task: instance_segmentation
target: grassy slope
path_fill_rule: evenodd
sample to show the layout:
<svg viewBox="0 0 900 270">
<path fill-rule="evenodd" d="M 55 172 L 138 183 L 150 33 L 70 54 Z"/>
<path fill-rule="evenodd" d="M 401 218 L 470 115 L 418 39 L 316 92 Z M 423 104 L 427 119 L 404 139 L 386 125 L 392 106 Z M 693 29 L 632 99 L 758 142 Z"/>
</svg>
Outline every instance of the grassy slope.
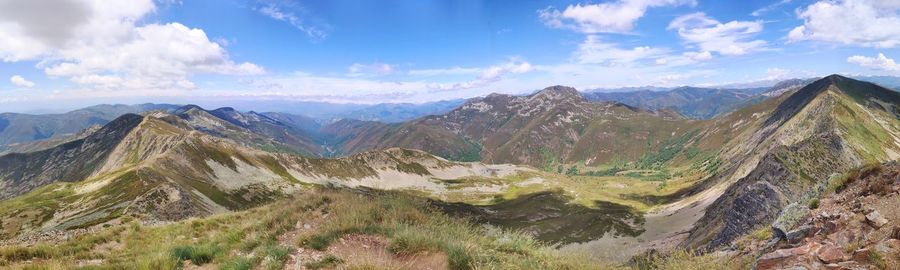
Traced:
<svg viewBox="0 0 900 270">
<path fill-rule="evenodd" d="M 491 268 L 516 269 L 596 269 L 600 262 L 590 261 L 583 257 L 561 254 L 523 234 L 489 230 L 460 220 L 452 219 L 429 208 L 424 200 L 396 193 L 363 193 L 340 190 L 312 190 L 269 205 L 237 213 L 214 216 L 210 218 L 184 221 L 162 226 L 144 227 L 136 223 L 114 226 L 93 234 L 81 236 L 55 244 L 44 243 L 29 247 L 9 246 L 0 248 L 0 266 L 7 268 L 71 268 L 93 260 L 102 264 L 90 269 L 174 269 L 190 260 L 195 264 L 208 264 L 224 269 L 249 269 L 254 265 L 269 269 L 281 269 L 287 261 L 288 255 L 300 250 L 325 250 L 337 240 L 349 235 L 372 235 L 389 239 L 387 250 L 392 257 L 387 259 L 402 262 L 404 258 L 418 254 L 437 253 L 446 255 L 446 266 L 452 269 L 474 269 Z M 339 258 L 339 266 L 354 269 L 375 269 L 382 268 L 351 258 Z M 296 238 L 286 239 L 280 236 L 295 233 Z M 303 223 L 312 224 L 311 229 L 296 225 Z"/>
</svg>

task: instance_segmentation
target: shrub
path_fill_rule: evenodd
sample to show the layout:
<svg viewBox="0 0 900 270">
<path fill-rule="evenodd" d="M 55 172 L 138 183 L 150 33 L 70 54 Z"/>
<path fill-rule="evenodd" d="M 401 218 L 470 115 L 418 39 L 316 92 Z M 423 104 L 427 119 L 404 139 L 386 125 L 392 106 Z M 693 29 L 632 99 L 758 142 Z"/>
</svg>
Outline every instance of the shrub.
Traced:
<svg viewBox="0 0 900 270">
<path fill-rule="evenodd" d="M 819 200 L 818 198 L 814 198 L 809 201 L 809 209 L 817 209 L 819 205 Z"/>
</svg>

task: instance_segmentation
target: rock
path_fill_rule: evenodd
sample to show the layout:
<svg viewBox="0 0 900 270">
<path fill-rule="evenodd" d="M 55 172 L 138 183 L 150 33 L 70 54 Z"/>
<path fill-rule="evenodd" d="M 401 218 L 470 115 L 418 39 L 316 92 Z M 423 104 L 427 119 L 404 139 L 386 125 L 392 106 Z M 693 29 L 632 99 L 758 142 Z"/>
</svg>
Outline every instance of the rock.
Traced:
<svg viewBox="0 0 900 270">
<path fill-rule="evenodd" d="M 785 207 L 781 212 L 772 225 L 775 235 L 781 238 L 787 238 L 787 232 L 789 232 L 791 228 L 795 227 L 809 211 L 808 207 L 804 205 L 796 203 L 792 203 Z"/>
<path fill-rule="evenodd" d="M 756 269 L 760 270 L 771 269 L 780 269 L 796 261 L 798 257 L 809 253 L 809 249 L 806 245 L 801 247 L 786 249 L 780 249 L 763 255 L 757 260 Z"/>
<path fill-rule="evenodd" d="M 870 259 L 872 254 L 871 250 L 867 248 L 862 248 L 864 249 L 859 249 L 853 252 L 852 259 L 852 260 L 862 262 L 868 262 Z"/>
<path fill-rule="evenodd" d="M 836 245 L 841 246 L 847 246 L 852 243 L 856 243 L 858 239 L 854 231 L 848 230 L 839 231 L 834 233 L 827 236 L 827 239 Z"/>
<path fill-rule="evenodd" d="M 900 226 L 894 226 L 892 230 L 892 232 L 890 238 L 893 239 L 900 239 Z"/>
<path fill-rule="evenodd" d="M 822 228 L 822 233 L 824 234 L 828 234 L 832 233 L 836 231 L 838 227 L 838 222 L 833 220 L 829 220 L 829 221 L 824 222 Z"/>
<path fill-rule="evenodd" d="M 835 263 L 831 263 L 824 266 L 825 269 L 832 270 L 840 270 L 845 269 L 839 265 Z"/>
<path fill-rule="evenodd" d="M 865 216 L 868 223 L 874 227 L 879 228 L 883 226 L 888 223 L 888 220 L 883 217 L 877 210 L 873 210 L 873 211 L 869 213 Z"/>
<path fill-rule="evenodd" d="M 817 257 L 824 263 L 834 263 L 841 262 L 845 260 L 845 254 L 840 248 L 830 244 L 826 244 L 819 249 L 817 253 Z"/>
<path fill-rule="evenodd" d="M 785 237 L 785 240 L 792 244 L 796 244 L 805 238 L 809 236 L 813 232 L 814 228 L 808 225 L 803 225 L 798 228 L 787 233 Z"/>
</svg>

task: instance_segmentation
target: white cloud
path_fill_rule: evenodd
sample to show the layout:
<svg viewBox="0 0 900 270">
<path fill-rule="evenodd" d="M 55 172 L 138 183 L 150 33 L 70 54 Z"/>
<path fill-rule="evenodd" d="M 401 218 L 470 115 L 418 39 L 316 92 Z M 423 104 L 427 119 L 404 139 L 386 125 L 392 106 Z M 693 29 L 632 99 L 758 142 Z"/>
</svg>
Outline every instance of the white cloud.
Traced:
<svg viewBox="0 0 900 270">
<path fill-rule="evenodd" d="M 645 59 L 661 57 L 669 51 L 661 48 L 655 48 L 647 46 L 640 46 L 629 49 L 624 49 L 615 44 L 602 42 L 599 37 L 595 35 L 588 35 L 583 43 L 578 46 L 578 50 L 575 53 L 575 57 L 579 63 L 588 64 L 619 65 L 629 65 L 637 61 Z"/>
<path fill-rule="evenodd" d="M 305 21 L 297 14 L 288 10 L 297 5 L 291 2 L 273 1 L 265 1 L 266 2 L 262 7 L 255 9 L 260 13 L 273 19 L 288 23 L 299 30 L 303 32 L 313 39 L 321 40 L 327 38 L 327 31 L 319 27 L 317 27 Z"/>
<path fill-rule="evenodd" d="M 555 28 L 565 28 L 584 33 L 626 33 L 632 30 L 636 21 L 645 15 L 647 8 L 654 7 L 688 5 L 696 5 L 696 0 L 620 0 L 596 4 L 583 4 L 569 5 L 562 11 L 549 7 L 538 11 L 539 18 L 545 25 Z"/>
<path fill-rule="evenodd" d="M 87 0 L 60 0 L 51 8 L 46 8 L 47 3 L 40 1 L 10 1 L 17 4 L 1 3 L 0 9 L 11 14 L 25 14 L 20 16 L 0 16 L 0 56 L 5 61 L 38 60 L 38 65 L 47 75 L 67 77 L 73 82 L 91 87 L 107 89 L 162 89 L 195 88 L 189 78 L 192 74 L 205 73 L 233 75 L 260 74 L 264 72 L 262 68 L 252 63 L 237 63 L 231 60 L 224 48 L 209 39 L 203 30 L 187 27 L 179 23 L 153 23 L 138 25 L 142 18 L 155 10 L 154 2 L 150 0 L 116 1 Z M 64 3 L 76 13 L 80 12 L 85 14 L 68 16 L 76 19 L 70 22 L 60 21 L 52 18 L 70 11 L 60 9 L 55 5 Z M 32 15 L 41 18 L 51 18 L 47 21 L 33 20 Z"/>
<path fill-rule="evenodd" d="M 764 7 L 758 9 L 752 12 L 751 15 L 757 17 L 772 10 L 780 7 L 784 5 L 788 4 L 792 2 L 792 0 L 782 0 L 768 5 Z"/>
<path fill-rule="evenodd" d="M 409 75 L 416 76 L 432 76 L 455 75 L 466 75 L 477 74 L 482 70 L 479 68 L 471 68 L 455 67 L 450 68 L 430 69 L 422 69 L 410 70 L 406 73 Z"/>
<path fill-rule="evenodd" d="M 370 64 L 366 64 L 354 63 L 348 67 L 348 71 L 349 75 L 354 76 L 384 75 L 393 74 L 396 70 L 396 66 L 394 65 L 376 62 Z"/>
<path fill-rule="evenodd" d="M 779 68 L 768 68 L 766 71 L 766 76 L 765 80 L 779 80 L 786 79 L 788 76 L 790 72 L 787 70 Z"/>
<path fill-rule="evenodd" d="M 790 31 L 787 38 L 791 41 L 813 40 L 869 47 L 891 48 L 900 45 L 900 1 L 880 0 L 845 0 L 841 1 L 820 1 L 798 11 L 798 17 L 804 21 L 803 25 L 796 27 Z"/>
<path fill-rule="evenodd" d="M 698 46 L 701 51 L 708 52 L 714 52 L 724 55 L 741 55 L 764 49 L 767 44 L 764 40 L 751 40 L 751 37 L 762 31 L 764 24 L 760 21 L 731 21 L 726 23 L 722 23 L 705 15 L 703 12 L 690 14 L 681 16 L 673 20 L 666 29 L 676 29 L 680 37 L 689 44 Z"/>
<path fill-rule="evenodd" d="M 36 85 L 35 84 L 35 83 L 31 81 L 26 80 L 26 79 L 19 75 L 13 75 L 10 79 L 10 81 L 13 85 L 21 87 L 25 87 L 30 88 Z"/>
<path fill-rule="evenodd" d="M 428 84 L 428 88 L 438 91 L 445 91 L 467 89 L 477 88 L 487 86 L 493 83 L 502 80 L 507 74 L 523 74 L 531 71 L 535 68 L 530 63 L 514 58 L 504 64 L 496 65 L 480 69 L 480 73 L 478 77 L 469 81 L 454 83 L 432 83 Z"/>
<path fill-rule="evenodd" d="M 877 57 L 869 57 L 857 55 L 853 56 L 847 58 L 847 62 L 859 65 L 863 67 L 875 70 L 892 71 L 896 72 L 900 70 L 900 66 L 893 59 L 886 57 L 883 53 L 879 53 Z"/>
</svg>

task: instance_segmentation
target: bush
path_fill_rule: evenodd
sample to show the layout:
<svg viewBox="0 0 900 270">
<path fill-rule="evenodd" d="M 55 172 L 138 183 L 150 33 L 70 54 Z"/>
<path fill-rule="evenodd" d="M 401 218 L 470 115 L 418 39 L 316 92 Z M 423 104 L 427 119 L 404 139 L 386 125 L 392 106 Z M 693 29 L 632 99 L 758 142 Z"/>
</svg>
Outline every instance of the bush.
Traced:
<svg viewBox="0 0 900 270">
<path fill-rule="evenodd" d="M 814 198 L 809 201 L 809 209 L 817 209 L 819 205 L 819 200 L 818 198 Z"/>
</svg>

